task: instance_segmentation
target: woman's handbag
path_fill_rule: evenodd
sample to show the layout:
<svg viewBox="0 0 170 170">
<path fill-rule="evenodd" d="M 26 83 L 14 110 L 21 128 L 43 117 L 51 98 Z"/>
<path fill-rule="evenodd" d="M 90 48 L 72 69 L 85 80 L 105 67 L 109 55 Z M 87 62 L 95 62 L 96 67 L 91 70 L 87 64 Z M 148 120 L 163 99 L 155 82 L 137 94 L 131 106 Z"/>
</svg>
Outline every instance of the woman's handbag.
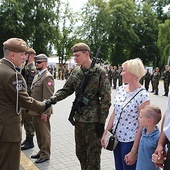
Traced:
<svg viewBox="0 0 170 170">
<path fill-rule="evenodd" d="M 106 132 L 105 141 L 105 149 L 112 151 L 116 148 L 118 141 L 116 134 L 113 135 L 110 131 L 108 131 Z"/>
<path fill-rule="evenodd" d="M 113 151 L 116 147 L 118 143 L 117 135 L 115 133 L 118 126 L 118 124 L 120 120 L 123 110 L 130 101 L 141 91 L 144 90 L 143 88 L 141 89 L 127 102 L 122 109 L 120 115 L 118 119 L 118 121 L 114 130 L 114 133 L 112 133 L 108 130 L 107 130 L 105 138 L 105 142 L 104 140 L 105 144 L 105 149 L 110 150 L 108 151 Z"/>
</svg>

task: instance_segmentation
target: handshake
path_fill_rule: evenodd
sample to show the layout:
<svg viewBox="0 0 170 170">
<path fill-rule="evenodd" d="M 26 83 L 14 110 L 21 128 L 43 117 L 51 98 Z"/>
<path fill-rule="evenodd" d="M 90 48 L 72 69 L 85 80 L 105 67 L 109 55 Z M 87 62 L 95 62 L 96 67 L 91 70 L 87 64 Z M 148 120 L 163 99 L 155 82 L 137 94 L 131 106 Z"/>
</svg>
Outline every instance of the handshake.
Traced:
<svg viewBox="0 0 170 170">
<path fill-rule="evenodd" d="M 56 104 L 57 102 L 57 98 L 54 94 L 54 96 L 52 96 L 48 99 L 46 99 L 44 100 L 45 104 L 45 110 L 46 110 L 50 107 L 51 107 L 52 104 Z"/>
</svg>

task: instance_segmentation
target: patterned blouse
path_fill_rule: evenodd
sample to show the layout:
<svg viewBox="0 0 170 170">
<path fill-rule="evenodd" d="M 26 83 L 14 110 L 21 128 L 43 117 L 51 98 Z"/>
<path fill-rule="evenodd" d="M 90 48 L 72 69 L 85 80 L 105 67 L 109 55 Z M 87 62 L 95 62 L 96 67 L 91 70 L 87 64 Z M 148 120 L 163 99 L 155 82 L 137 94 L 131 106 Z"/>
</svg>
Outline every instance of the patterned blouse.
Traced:
<svg viewBox="0 0 170 170">
<path fill-rule="evenodd" d="M 134 141 L 138 128 L 138 120 L 139 112 L 138 110 L 139 106 L 145 102 L 150 100 L 149 97 L 149 96 L 146 90 L 142 87 L 139 88 L 132 92 L 127 92 L 125 89 L 126 85 L 121 85 L 116 92 L 114 101 L 115 115 L 114 121 L 113 124 L 113 132 L 116 125 L 123 107 L 125 106 L 125 107 L 121 116 L 121 118 L 116 131 L 117 136 L 119 141 L 122 142 L 129 142 Z M 143 89 L 145 90 L 140 91 L 133 99 L 133 97 L 139 90 L 140 90 Z M 124 105 L 127 103 L 128 103 L 126 106 Z M 130 102 L 131 97 L 132 99 Z"/>
</svg>

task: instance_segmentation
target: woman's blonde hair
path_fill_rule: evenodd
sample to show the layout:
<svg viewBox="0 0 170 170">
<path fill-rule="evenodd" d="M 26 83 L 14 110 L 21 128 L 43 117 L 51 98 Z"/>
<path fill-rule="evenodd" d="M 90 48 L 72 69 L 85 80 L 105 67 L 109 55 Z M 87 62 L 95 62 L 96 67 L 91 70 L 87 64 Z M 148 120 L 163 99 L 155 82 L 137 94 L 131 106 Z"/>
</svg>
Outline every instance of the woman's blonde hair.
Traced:
<svg viewBox="0 0 170 170">
<path fill-rule="evenodd" d="M 126 61 L 121 65 L 124 67 L 126 67 L 127 71 L 128 71 L 132 74 L 135 75 L 138 80 L 139 80 L 145 75 L 146 71 L 143 64 L 142 60 L 139 58 L 134 58 L 136 59 L 131 59 Z"/>
</svg>

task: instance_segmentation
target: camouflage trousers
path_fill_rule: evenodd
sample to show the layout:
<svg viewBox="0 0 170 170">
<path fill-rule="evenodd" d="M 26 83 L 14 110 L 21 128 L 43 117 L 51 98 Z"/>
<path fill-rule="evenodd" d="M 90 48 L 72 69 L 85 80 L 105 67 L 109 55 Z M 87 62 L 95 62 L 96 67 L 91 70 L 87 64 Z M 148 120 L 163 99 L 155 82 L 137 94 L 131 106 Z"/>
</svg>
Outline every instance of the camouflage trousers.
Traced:
<svg viewBox="0 0 170 170">
<path fill-rule="evenodd" d="M 167 96 L 169 92 L 169 80 L 164 80 L 164 91 Z"/>
<path fill-rule="evenodd" d="M 96 123 L 87 123 L 77 122 L 76 120 L 75 127 L 75 133 L 76 151 L 76 155 L 80 162 L 81 166 L 81 170 L 100 170 L 100 163 L 101 147 L 102 149 L 100 141 L 101 139 L 97 137 L 96 131 L 97 125 Z"/>
<path fill-rule="evenodd" d="M 22 125 L 24 125 L 24 129 L 25 129 L 27 135 L 34 135 L 35 130 L 34 127 L 33 120 L 32 119 L 32 115 L 30 115 L 28 114 L 28 110 L 23 109 L 22 112 Z"/>
</svg>

